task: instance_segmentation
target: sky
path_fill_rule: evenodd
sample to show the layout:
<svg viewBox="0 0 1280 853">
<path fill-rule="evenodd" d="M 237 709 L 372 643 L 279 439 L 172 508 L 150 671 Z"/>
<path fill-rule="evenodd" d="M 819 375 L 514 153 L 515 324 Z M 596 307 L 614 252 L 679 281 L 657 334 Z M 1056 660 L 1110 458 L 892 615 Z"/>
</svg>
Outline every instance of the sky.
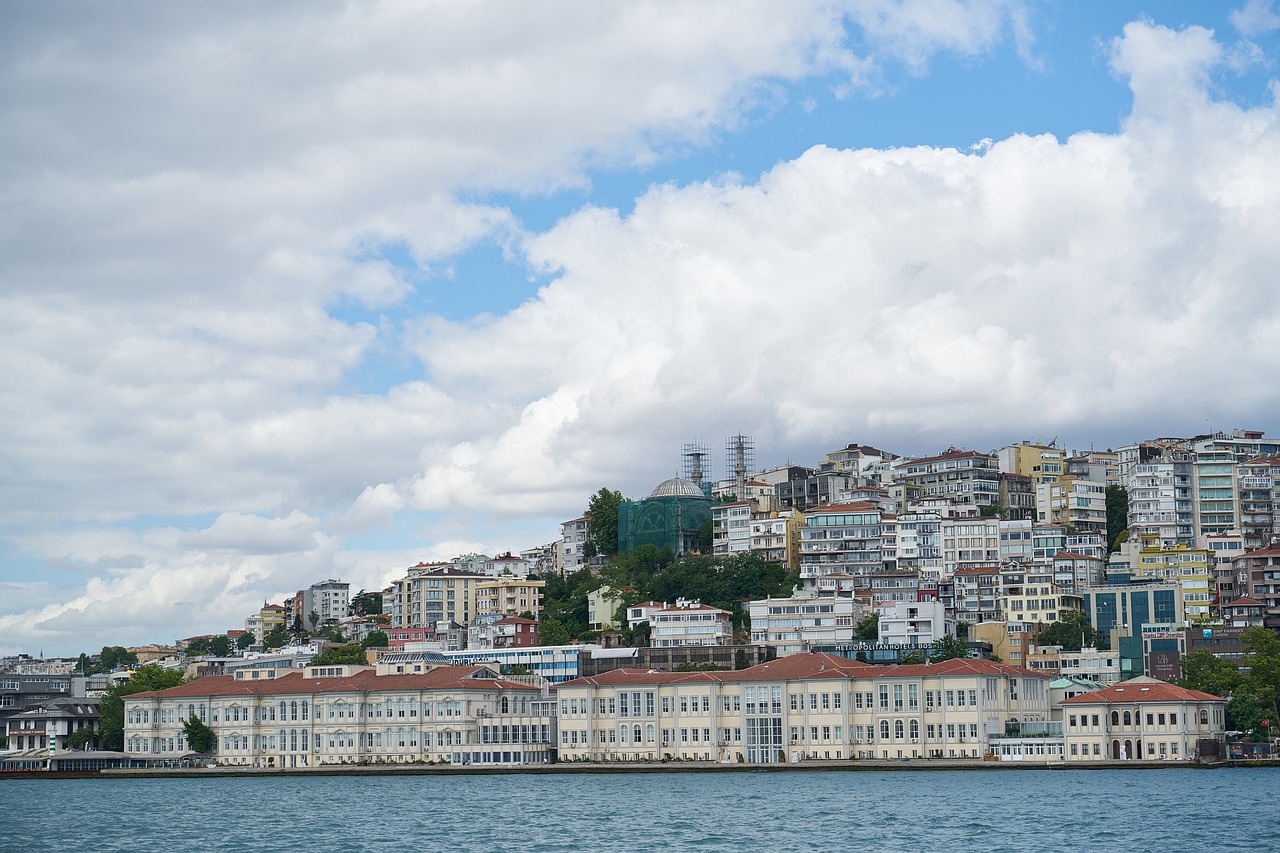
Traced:
<svg viewBox="0 0 1280 853">
<path fill-rule="evenodd" d="M 1280 234 L 1280 10 L 1270 0 L 1206 3 L 1190 0 L 834 0 L 830 2 L 306 2 L 183 4 L 51 2 L 0 6 L 0 654 L 62 655 L 229 630 L 266 603 L 326 577 L 377 590 L 416 562 L 544 545 L 605 485 L 637 498 L 677 471 L 684 442 L 706 441 L 719 478 L 726 435 L 752 435 L 759 466 L 813 463 L 853 441 L 912 456 L 1054 438 L 1070 449 L 1237 428 L 1277 430 Z"/>
</svg>

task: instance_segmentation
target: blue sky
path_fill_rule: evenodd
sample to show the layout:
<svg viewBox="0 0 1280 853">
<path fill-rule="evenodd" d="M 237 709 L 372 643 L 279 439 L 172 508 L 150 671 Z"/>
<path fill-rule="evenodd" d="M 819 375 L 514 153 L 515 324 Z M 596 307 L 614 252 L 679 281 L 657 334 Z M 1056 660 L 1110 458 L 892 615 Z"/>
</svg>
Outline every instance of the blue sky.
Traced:
<svg viewBox="0 0 1280 853">
<path fill-rule="evenodd" d="M 63 653 L 236 627 L 252 608 L 326 576 L 374 589 L 416 561 L 547 543 L 602 484 L 639 496 L 676 469 L 680 442 L 701 438 L 716 450 L 737 430 L 756 436 L 760 464 L 815 463 L 825 450 L 859 440 L 907 455 L 1057 436 L 1072 448 L 1234 427 L 1270 428 L 1280 401 L 1238 365 L 1271 366 L 1273 237 L 1280 207 L 1274 88 L 1280 20 L 1272 3 L 854 0 L 844 3 L 561 4 L 516 13 L 492 3 L 369 4 L 347 19 L 336 2 L 208 10 L 198 19 L 168 20 L 135 3 L 68 16 L 58 3 L 0 11 L 5 164 L 0 285 L 5 443 L 0 452 L 0 650 Z"/>
</svg>

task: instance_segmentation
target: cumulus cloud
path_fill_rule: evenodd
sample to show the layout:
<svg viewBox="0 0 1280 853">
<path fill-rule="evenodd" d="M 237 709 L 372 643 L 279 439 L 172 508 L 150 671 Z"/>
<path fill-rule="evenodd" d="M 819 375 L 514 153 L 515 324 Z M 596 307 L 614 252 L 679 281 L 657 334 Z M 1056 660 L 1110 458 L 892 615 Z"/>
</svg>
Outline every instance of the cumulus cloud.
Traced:
<svg viewBox="0 0 1280 853">
<path fill-rule="evenodd" d="M 39 607 L 34 587 L 6 600 L 0 631 L 7 644 L 62 643 L 65 650 L 235 626 L 256 607 L 324 576 L 375 589 L 406 563 L 543 543 L 603 484 L 636 496 L 675 471 L 679 442 L 749 431 L 778 463 L 854 439 L 915 453 L 955 441 L 983 447 L 1052 430 L 1091 439 L 1274 418 L 1277 400 L 1265 383 L 1278 317 L 1267 306 L 1279 214 L 1275 105 L 1246 109 L 1211 97 L 1204 81 L 1226 54 L 1210 31 L 1131 24 L 1112 46 L 1112 68 L 1132 86 L 1135 104 L 1120 133 L 1007 137 L 969 149 L 840 150 L 819 145 L 759 176 L 651 187 L 628 213 L 589 204 L 543 232 L 527 233 L 501 205 L 463 195 L 581 186 L 599 163 L 639 163 L 734 130 L 783 82 L 815 74 L 863 75 L 891 55 L 919 71 L 938 50 L 976 56 L 1026 23 L 1021 5 L 925 3 L 569 5 L 524 10 L 507 6 L 276 4 L 248 20 L 208 7 L 197 22 L 165 12 L 86 19 L 54 30 L 39 6 L 6 11 L 14 26 L 1 28 L 5 124 L 26 129 L 1 141 L 0 251 L 0 384 L 4 504 L 14 550 L 86 577 L 57 603 Z M 496 231 L 546 283 L 532 299 L 505 315 L 453 321 L 411 304 L 419 284 L 381 255 L 393 243 L 426 271 Z M 387 346 L 410 353 L 423 371 L 383 393 L 341 393 L 342 378 Z M 342 321 L 332 308 L 341 299 L 410 315 L 404 323 Z M 421 548 L 348 546 L 343 538 L 391 529 L 421 537 Z M 213 518 L 198 524 L 139 522 L 147 512 Z M 851 50 L 844 28 L 857 26 L 863 45 Z"/>
<path fill-rule="evenodd" d="M 1249 0 L 1244 7 L 1231 13 L 1230 20 L 1233 26 L 1245 36 L 1253 36 L 1265 34 L 1280 28 L 1280 15 L 1275 10 L 1274 0 Z"/>
</svg>

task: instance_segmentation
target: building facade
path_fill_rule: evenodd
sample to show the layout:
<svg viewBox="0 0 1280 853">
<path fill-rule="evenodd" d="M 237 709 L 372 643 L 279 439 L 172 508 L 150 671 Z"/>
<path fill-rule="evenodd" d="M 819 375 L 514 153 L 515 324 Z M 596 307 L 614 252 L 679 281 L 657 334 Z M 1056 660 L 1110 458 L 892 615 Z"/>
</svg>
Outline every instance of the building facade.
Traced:
<svg viewBox="0 0 1280 853">
<path fill-rule="evenodd" d="M 559 685 L 560 759 L 592 761 L 653 761 L 669 758 L 751 764 L 777 764 L 849 759 L 980 758 L 992 752 L 1010 722 L 1049 722 L 1048 678 L 989 661 L 955 660 L 929 666 L 872 666 L 833 655 L 812 653 L 789 656 L 734 672 L 669 673 L 621 669 Z"/>
<path fill-rule="evenodd" d="M 1225 734 L 1225 700 L 1213 695 L 1183 688 L 1147 677 L 1140 677 L 1097 691 L 1064 699 L 1062 704 L 1065 717 L 1064 733 L 1067 747 L 1067 761 L 1186 761 L 1221 755 Z"/>
<path fill-rule="evenodd" d="M 174 688 L 125 696 L 125 752 L 180 755 L 189 751 L 182 725 L 194 715 L 217 735 L 215 761 L 224 765 L 289 768 L 341 764 L 432 762 L 460 765 L 524 765 L 550 762 L 555 728 L 554 701 L 539 687 L 498 677 L 489 667 L 445 667 L 413 675 L 380 675 L 364 667 L 316 667 L 283 673 L 249 670 L 230 676 L 209 676 Z"/>
</svg>

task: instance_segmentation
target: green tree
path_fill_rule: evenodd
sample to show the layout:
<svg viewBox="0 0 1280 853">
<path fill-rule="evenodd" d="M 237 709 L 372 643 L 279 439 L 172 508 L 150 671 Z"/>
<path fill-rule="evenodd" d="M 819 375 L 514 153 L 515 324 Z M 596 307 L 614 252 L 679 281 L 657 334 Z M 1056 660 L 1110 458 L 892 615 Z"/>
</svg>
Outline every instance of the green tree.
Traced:
<svg viewBox="0 0 1280 853">
<path fill-rule="evenodd" d="M 387 632 L 379 630 L 377 631 L 372 631 L 361 640 L 360 644 L 363 649 L 376 648 L 385 648 L 389 647 L 389 638 Z"/>
<path fill-rule="evenodd" d="M 714 524 L 712 519 L 708 518 L 703 521 L 699 526 L 697 534 L 698 550 L 706 555 L 712 553 L 714 545 Z"/>
<path fill-rule="evenodd" d="M 308 614 L 307 621 L 310 626 L 310 630 L 313 634 L 317 631 L 320 623 L 320 616 L 318 612 L 313 610 Z"/>
<path fill-rule="evenodd" d="M 188 641 L 186 646 L 185 653 L 187 657 L 194 657 L 208 655 L 211 653 L 210 648 L 210 638 L 204 637 L 198 637 Z"/>
<path fill-rule="evenodd" d="M 539 646 L 551 646 L 567 644 L 570 639 L 569 633 L 564 624 L 554 617 L 545 615 L 539 624 Z"/>
<path fill-rule="evenodd" d="M 969 633 L 972 626 L 969 622 L 962 620 L 956 622 L 955 634 L 959 638 L 967 641 L 969 638 Z"/>
<path fill-rule="evenodd" d="M 1226 709 L 1227 723 L 1231 730 L 1249 733 L 1255 733 L 1260 728 L 1263 721 L 1269 719 L 1270 712 L 1262 700 L 1246 692 L 1233 697 L 1228 701 Z"/>
<path fill-rule="evenodd" d="M 277 626 L 270 631 L 264 634 L 263 641 L 264 648 L 269 649 L 278 649 L 283 647 L 289 640 L 289 636 L 283 627 Z"/>
<path fill-rule="evenodd" d="M 253 633 L 246 631 L 237 638 L 236 642 L 236 646 L 239 651 L 246 651 L 256 642 L 255 637 Z"/>
<path fill-rule="evenodd" d="M 383 614 L 383 600 L 380 592 L 367 592 L 363 590 L 351 599 L 351 606 L 353 614 L 360 616 Z"/>
<path fill-rule="evenodd" d="M 1090 623 L 1082 612 L 1073 610 L 1064 610 L 1059 613 L 1059 621 L 1052 623 L 1041 632 L 1036 645 L 1047 645 L 1060 646 L 1067 651 L 1079 651 L 1083 646 L 1098 647 L 1103 636 Z"/>
<path fill-rule="evenodd" d="M 945 635 L 939 640 L 935 642 L 929 654 L 930 660 L 934 663 L 938 663 L 952 659 L 969 657 L 970 649 L 966 642 L 952 635 Z"/>
<path fill-rule="evenodd" d="M 854 636 L 855 640 L 863 642 L 876 642 L 879 638 L 879 613 L 872 613 L 859 621 L 855 627 Z"/>
<path fill-rule="evenodd" d="M 719 665 L 712 662 L 697 662 L 685 661 L 678 664 L 674 667 L 674 671 L 679 672 L 687 672 L 716 671 L 720 669 Z"/>
<path fill-rule="evenodd" d="M 618 530 L 618 508 L 623 499 L 620 492 L 603 487 L 591 497 L 585 514 L 588 516 L 587 527 L 586 548 L 589 556 L 599 555 L 610 556 L 619 552 Z"/>
<path fill-rule="evenodd" d="M 1180 659 L 1182 676 L 1177 683 L 1183 687 L 1208 693 L 1222 697 L 1231 696 L 1239 687 L 1243 680 L 1240 672 L 1236 667 L 1214 655 L 1209 650 L 1201 649 L 1189 653 Z"/>
<path fill-rule="evenodd" d="M 77 750 L 83 750 L 96 738 L 97 732 L 94 728 L 87 726 L 76 730 L 67 736 L 67 745 L 70 749 Z"/>
<path fill-rule="evenodd" d="M 925 664 L 925 656 L 924 651 L 912 649 L 904 652 L 901 657 L 900 662 L 905 665 Z"/>
<path fill-rule="evenodd" d="M 1105 502 L 1107 525 L 1108 548 L 1110 553 L 1117 551 L 1124 540 L 1120 536 L 1127 531 L 1127 519 L 1129 502 L 1126 487 L 1118 485 L 1108 485 L 1105 490 Z"/>
<path fill-rule="evenodd" d="M 210 639 L 209 644 L 210 654 L 215 657 L 229 657 L 232 653 L 233 641 L 229 636 L 223 635 L 219 635 Z"/>
<path fill-rule="evenodd" d="M 99 656 L 99 660 L 95 669 L 96 673 L 109 673 L 121 668 L 132 666 L 138 663 L 137 655 L 120 646 L 104 646 Z"/>
<path fill-rule="evenodd" d="M 217 740 L 216 733 L 196 716 L 192 716 L 183 723 L 183 729 L 189 749 L 193 752 L 204 755 L 212 754 L 216 746 Z"/>
<path fill-rule="evenodd" d="M 129 680 L 121 684 L 111 686 L 105 693 L 99 707 L 100 716 L 99 720 L 100 742 L 105 750 L 123 750 L 124 711 L 123 696 L 178 686 L 185 680 L 181 671 L 164 669 L 155 664 L 147 664 L 136 669 Z"/>
<path fill-rule="evenodd" d="M 533 670 L 526 666 L 522 665 L 505 665 L 500 668 L 501 675 L 532 675 L 536 674 Z"/>
<path fill-rule="evenodd" d="M 351 643 L 332 648 L 326 649 L 311 659 L 307 666 L 367 665 L 367 660 L 364 651 L 358 643 Z"/>
<path fill-rule="evenodd" d="M 1248 677 L 1240 690 L 1257 698 L 1267 710 L 1269 718 L 1274 723 L 1280 716 L 1280 637 L 1271 629 L 1260 627 L 1246 629 L 1241 638 L 1246 654 L 1245 662 L 1249 671 Z"/>
<path fill-rule="evenodd" d="M 745 650 L 739 648 L 735 653 L 735 669 L 738 670 L 749 668 L 750 664 L 747 656 Z"/>
</svg>

